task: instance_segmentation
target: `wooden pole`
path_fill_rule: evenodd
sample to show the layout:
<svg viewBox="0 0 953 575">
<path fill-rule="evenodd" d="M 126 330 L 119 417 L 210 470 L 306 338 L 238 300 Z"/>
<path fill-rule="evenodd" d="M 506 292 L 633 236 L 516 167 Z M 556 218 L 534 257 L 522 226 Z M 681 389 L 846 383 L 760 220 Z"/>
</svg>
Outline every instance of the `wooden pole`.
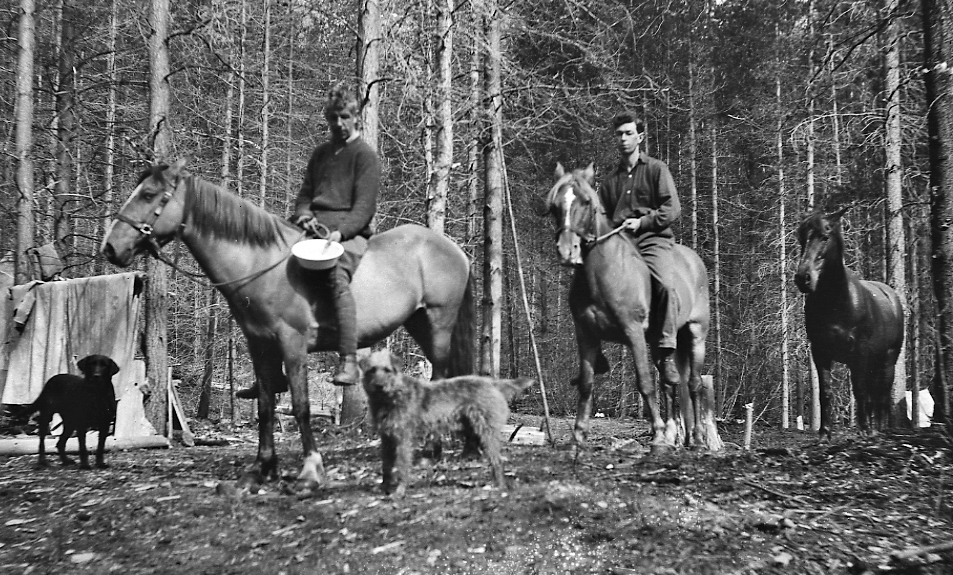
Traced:
<svg viewBox="0 0 953 575">
<path fill-rule="evenodd" d="M 744 405 L 745 413 L 744 446 L 744 450 L 750 450 L 752 430 L 753 420 L 753 403 L 749 403 Z"/>
<path fill-rule="evenodd" d="M 503 159 L 500 150 L 500 163 L 502 167 L 504 196 L 506 201 L 514 247 L 523 305 L 528 325 L 528 332 L 534 358 L 537 374 L 537 378 L 542 397 L 544 412 L 544 425 L 550 445 L 555 446 L 555 441 L 551 428 L 547 396 L 542 371 L 540 358 L 533 328 L 526 289 L 522 263 L 517 235 L 505 161 Z"/>
</svg>

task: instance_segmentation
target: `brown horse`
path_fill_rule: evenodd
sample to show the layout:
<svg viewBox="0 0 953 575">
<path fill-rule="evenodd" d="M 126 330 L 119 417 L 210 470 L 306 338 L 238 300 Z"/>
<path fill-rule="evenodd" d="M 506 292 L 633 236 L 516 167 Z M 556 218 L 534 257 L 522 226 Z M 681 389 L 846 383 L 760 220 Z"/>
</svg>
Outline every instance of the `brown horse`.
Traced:
<svg viewBox="0 0 953 575">
<path fill-rule="evenodd" d="M 290 253 L 291 245 L 302 237 L 301 229 L 237 196 L 187 173 L 181 160 L 170 167 L 160 165 L 146 172 L 104 235 L 102 253 L 116 265 L 127 267 L 143 251 L 157 253 L 161 246 L 175 238 L 181 239 L 207 276 L 222 293 L 245 336 L 260 389 L 258 401 L 259 447 L 256 460 L 242 479 L 242 484 L 258 484 L 278 478 L 278 460 L 273 446 L 274 392 L 286 380 L 291 392 L 293 412 L 299 426 L 305 459 L 298 483 L 303 489 L 322 485 L 323 469 L 310 426 L 307 375 L 307 352 L 335 350 L 337 336 L 329 299 L 318 272 L 302 268 Z M 434 378 L 473 373 L 473 306 L 469 261 L 463 251 L 447 237 L 417 225 L 405 225 L 373 236 L 351 285 L 356 303 L 359 344 L 364 347 L 379 342 L 403 324 L 433 364 Z"/>
<path fill-rule="evenodd" d="M 681 381 L 662 381 L 665 412 L 663 419 L 650 369 L 649 345 L 657 346 L 658 334 L 649 329 L 651 286 L 649 269 L 634 245 L 620 234 L 614 233 L 598 195 L 592 186 L 594 174 L 592 164 L 586 169 L 566 173 L 561 165 L 557 166 L 554 185 L 547 197 L 547 205 L 557 224 L 557 248 L 562 265 L 576 267 L 569 293 L 569 303 L 575 326 L 580 362 L 579 374 L 573 381 L 579 391 L 574 436 L 577 445 L 584 445 L 588 431 L 594 375 L 609 370 L 601 349 L 601 341 L 612 341 L 627 345 L 633 353 L 638 387 L 649 409 L 653 429 L 652 450 L 657 451 L 676 446 L 677 428 L 674 417 L 676 385 L 680 386 L 686 429 L 686 444 L 702 446 L 705 432 L 700 410 L 701 372 L 704 363 L 705 341 L 709 325 L 708 279 L 706 269 L 697 254 L 686 246 L 676 245 L 673 255 L 677 260 L 676 290 L 679 304 L 676 361 Z"/>
<path fill-rule="evenodd" d="M 827 215 L 814 213 L 802 221 L 797 231 L 802 254 L 794 280 L 799 290 L 807 295 L 805 303 L 805 325 L 819 379 L 821 410 L 820 435 L 822 439 L 830 439 L 832 412 L 831 366 L 834 361 L 846 364 L 850 372 L 859 425 L 863 433 L 872 433 L 871 423 L 877 428 L 883 427 L 891 411 L 890 399 L 895 367 L 904 340 L 904 319 L 902 305 L 895 291 L 881 282 L 863 280 L 845 266 L 843 259 L 843 239 L 841 233 L 841 217 L 846 212 L 846 208 Z"/>
</svg>

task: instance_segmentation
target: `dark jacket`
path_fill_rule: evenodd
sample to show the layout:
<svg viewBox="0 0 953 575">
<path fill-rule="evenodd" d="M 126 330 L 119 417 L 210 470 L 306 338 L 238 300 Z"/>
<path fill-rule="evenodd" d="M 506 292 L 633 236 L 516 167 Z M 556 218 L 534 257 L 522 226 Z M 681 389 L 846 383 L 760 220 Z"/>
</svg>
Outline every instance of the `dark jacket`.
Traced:
<svg viewBox="0 0 953 575">
<path fill-rule="evenodd" d="M 605 178 L 598 191 L 609 218 L 615 226 L 621 225 L 624 220 L 631 217 L 640 217 L 640 228 L 637 235 L 649 233 L 665 237 L 673 237 L 670 225 L 680 217 L 680 205 L 673 179 L 665 163 L 641 152 L 636 165 L 630 172 L 624 162 L 620 162 L 615 170 Z"/>
</svg>

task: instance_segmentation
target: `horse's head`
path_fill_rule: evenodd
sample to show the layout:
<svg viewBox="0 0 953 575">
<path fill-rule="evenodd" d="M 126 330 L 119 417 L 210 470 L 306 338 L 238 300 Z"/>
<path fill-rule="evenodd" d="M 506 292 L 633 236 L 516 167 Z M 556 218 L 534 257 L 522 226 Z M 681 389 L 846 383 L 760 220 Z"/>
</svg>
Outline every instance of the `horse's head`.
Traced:
<svg viewBox="0 0 953 575">
<path fill-rule="evenodd" d="M 185 161 L 181 159 L 170 166 L 161 165 L 155 166 L 143 173 L 138 184 L 106 230 L 100 252 L 113 264 L 123 267 L 129 266 L 140 253 L 158 251 L 164 244 L 175 238 L 182 224 L 184 202 L 176 194 L 186 173 L 184 169 Z"/>
<path fill-rule="evenodd" d="M 801 248 L 801 255 L 794 281 L 801 293 L 812 293 L 816 288 L 819 277 L 829 256 L 835 248 L 839 252 L 841 245 L 840 225 L 842 216 L 848 209 L 843 208 L 835 212 L 826 215 L 818 211 L 805 218 L 798 227 L 798 241 Z"/>
<path fill-rule="evenodd" d="M 601 207 L 598 195 L 593 188 L 594 168 L 591 163 L 585 170 L 579 169 L 567 173 L 561 164 L 557 164 L 555 175 L 555 183 L 548 195 L 546 202 L 549 212 L 553 215 L 557 229 L 557 249 L 561 264 L 565 266 L 574 266 L 583 264 L 582 251 L 583 244 L 592 241 L 596 236 L 596 216 Z"/>
</svg>

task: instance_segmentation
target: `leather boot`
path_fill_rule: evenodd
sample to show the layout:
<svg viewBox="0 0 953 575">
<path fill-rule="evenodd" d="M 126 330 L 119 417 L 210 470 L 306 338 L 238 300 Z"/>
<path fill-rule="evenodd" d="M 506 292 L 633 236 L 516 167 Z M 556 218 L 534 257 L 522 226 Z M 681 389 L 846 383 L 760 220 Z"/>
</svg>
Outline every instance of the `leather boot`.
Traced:
<svg viewBox="0 0 953 575">
<path fill-rule="evenodd" d="M 252 386 L 235 392 L 235 397 L 243 399 L 257 399 L 259 395 L 260 385 L 257 379 Z M 287 380 L 283 377 L 276 385 L 275 393 L 282 393 L 288 391 L 288 385 Z"/>
<path fill-rule="evenodd" d="M 257 382 L 249 387 L 235 392 L 235 397 L 243 399 L 257 399 L 259 395 L 259 386 Z"/>
<path fill-rule="evenodd" d="M 661 379 L 665 382 L 675 384 L 679 382 L 681 377 L 676 365 L 674 354 L 675 350 L 672 348 L 659 348 L 660 359 L 658 363 L 658 369 Z"/>
<path fill-rule="evenodd" d="M 360 379 L 360 373 L 355 354 L 347 354 L 341 356 L 338 369 L 333 378 L 332 383 L 339 386 L 350 386 L 358 384 Z"/>
</svg>

